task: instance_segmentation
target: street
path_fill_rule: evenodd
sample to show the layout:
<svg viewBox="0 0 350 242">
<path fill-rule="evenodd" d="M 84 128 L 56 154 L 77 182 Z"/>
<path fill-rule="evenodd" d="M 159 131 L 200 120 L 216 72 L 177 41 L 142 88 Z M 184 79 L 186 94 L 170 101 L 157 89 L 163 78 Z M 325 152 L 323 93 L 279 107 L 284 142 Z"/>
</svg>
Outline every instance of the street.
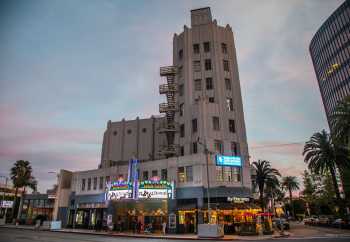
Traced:
<svg viewBox="0 0 350 242">
<path fill-rule="evenodd" d="M 84 242 L 98 242 L 102 241 L 106 242 L 110 241 L 119 242 L 129 241 L 127 242 L 140 241 L 146 241 L 153 242 L 164 241 L 164 239 L 149 239 L 117 237 L 113 237 L 100 235 L 92 235 L 80 234 L 66 233 L 42 231 L 37 231 L 20 229 L 0 228 L 0 242 L 31 242 L 35 241 L 44 242 L 65 242 L 69 241 Z M 306 227 L 302 225 L 297 226 L 291 231 L 293 235 L 289 238 L 269 239 L 277 242 L 280 241 L 292 240 L 297 241 L 316 241 L 316 240 L 324 242 L 339 241 L 350 241 L 350 236 L 349 232 L 345 231 L 345 233 L 339 233 L 339 230 L 326 229 L 322 228 Z M 262 241 L 260 240 L 250 240 L 248 236 L 243 240 L 256 241 Z M 180 241 L 179 239 L 175 240 L 167 239 L 167 241 Z M 180 240 L 183 241 L 193 241 L 191 240 Z"/>
</svg>

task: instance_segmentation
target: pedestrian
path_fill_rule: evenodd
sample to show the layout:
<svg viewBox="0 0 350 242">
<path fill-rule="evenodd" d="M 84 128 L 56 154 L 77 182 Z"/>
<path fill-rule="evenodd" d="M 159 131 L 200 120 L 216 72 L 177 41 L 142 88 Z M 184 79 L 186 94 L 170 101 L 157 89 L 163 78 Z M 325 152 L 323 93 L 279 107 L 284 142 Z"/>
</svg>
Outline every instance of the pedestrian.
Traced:
<svg viewBox="0 0 350 242">
<path fill-rule="evenodd" d="M 166 233 L 166 227 L 167 225 L 165 220 L 163 220 L 162 226 L 162 230 L 164 236 Z"/>
</svg>

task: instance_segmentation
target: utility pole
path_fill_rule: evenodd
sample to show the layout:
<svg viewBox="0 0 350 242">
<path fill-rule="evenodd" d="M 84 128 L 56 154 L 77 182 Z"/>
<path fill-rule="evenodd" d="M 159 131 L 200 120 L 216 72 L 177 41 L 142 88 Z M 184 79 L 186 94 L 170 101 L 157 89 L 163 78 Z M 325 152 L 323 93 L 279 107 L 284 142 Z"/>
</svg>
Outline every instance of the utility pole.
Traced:
<svg viewBox="0 0 350 242">
<path fill-rule="evenodd" d="M 200 142 L 199 138 L 198 136 L 197 142 L 204 147 L 204 153 L 206 157 L 206 165 L 207 183 L 207 195 L 208 203 L 207 201 L 208 211 L 208 224 L 210 224 L 211 214 L 210 197 L 210 187 L 209 170 L 209 154 L 213 153 L 209 151 L 207 147 L 206 141 L 204 141 L 204 144 Z"/>
</svg>

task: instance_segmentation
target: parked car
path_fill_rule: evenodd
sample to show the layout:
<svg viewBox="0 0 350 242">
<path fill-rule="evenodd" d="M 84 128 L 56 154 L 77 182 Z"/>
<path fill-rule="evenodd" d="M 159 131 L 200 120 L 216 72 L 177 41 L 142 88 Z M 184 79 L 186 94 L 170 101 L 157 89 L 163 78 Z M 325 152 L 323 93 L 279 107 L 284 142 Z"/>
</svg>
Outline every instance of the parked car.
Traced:
<svg viewBox="0 0 350 242">
<path fill-rule="evenodd" d="M 317 224 L 322 226 L 326 226 L 330 224 L 330 218 L 326 216 L 322 215 L 324 216 L 321 215 L 318 220 L 317 223 Z"/>
<path fill-rule="evenodd" d="M 335 219 L 332 224 L 333 227 L 338 228 L 346 228 L 346 223 L 343 219 L 339 218 L 337 219 Z"/>
<path fill-rule="evenodd" d="M 304 224 L 309 225 L 315 225 L 318 221 L 318 217 L 314 215 L 310 217 L 304 219 Z"/>
</svg>

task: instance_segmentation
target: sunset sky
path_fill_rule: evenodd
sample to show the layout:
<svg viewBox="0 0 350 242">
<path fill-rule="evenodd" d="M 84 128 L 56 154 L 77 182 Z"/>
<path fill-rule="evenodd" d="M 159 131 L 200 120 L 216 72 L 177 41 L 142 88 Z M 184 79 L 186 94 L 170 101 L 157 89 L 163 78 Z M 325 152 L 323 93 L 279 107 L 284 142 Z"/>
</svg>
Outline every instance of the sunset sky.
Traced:
<svg viewBox="0 0 350 242">
<path fill-rule="evenodd" d="M 209 6 L 219 25 L 231 24 L 235 37 L 249 147 L 251 160 L 267 159 L 285 175 L 300 175 L 305 167 L 301 153 L 305 141 L 315 132 L 328 128 L 317 83 L 308 49 L 311 38 L 322 24 L 344 0 L 296 0 L 282 1 L 278 0 L 220 1 L 106 1 L 71 1 L 67 0 L 47 1 L 14 1 L 0 1 L 0 175 L 9 175 L 9 169 L 16 160 L 23 159 L 31 161 L 41 193 L 52 186 L 56 178 L 54 172 L 64 169 L 76 171 L 96 168 L 100 160 L 103 133 L 108 120 L 118 121 L 124 118 L 149 117 L 153 114 L 158 114 L 158 105 L 163 99 L 158 92 L 160 66 L 172 64 L 172 38 L 174 33 L 180 33 L 185 25 L 190 26 L 190 9 Z"/>
</svg>

